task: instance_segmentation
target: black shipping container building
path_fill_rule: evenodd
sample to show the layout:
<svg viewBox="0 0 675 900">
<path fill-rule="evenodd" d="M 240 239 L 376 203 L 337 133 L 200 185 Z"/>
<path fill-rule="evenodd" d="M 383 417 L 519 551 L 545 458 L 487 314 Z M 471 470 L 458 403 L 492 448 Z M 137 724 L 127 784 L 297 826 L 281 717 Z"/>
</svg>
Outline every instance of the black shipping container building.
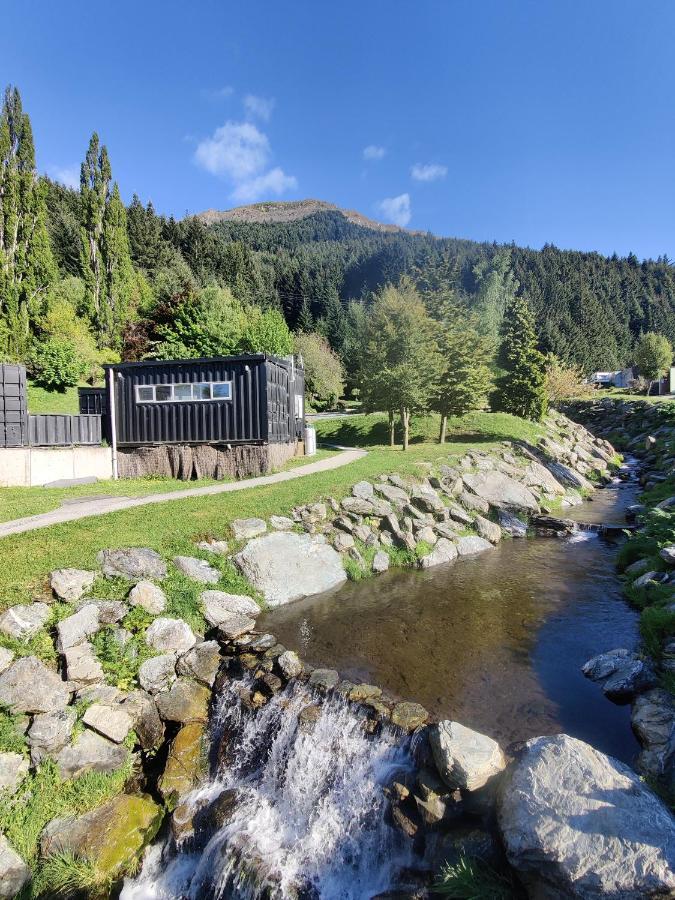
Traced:
<svg viewBox="0 0 675 900">
<path fill-rule="evenodd" d="M 207 444 L 230 445 L 253 444 L 290 444 L 301 438 L 304 413 L 304 372 L 297 368 L 292 358 L 284 359 L 264 354 L 252 354 L 238 356 L 169 361 L 146 361 L 106 366 L 106 384 L 109 396 L 110 372 L 114 380 L 116 444 L 121 448 L 168 444 Z M 80 404 L 101 403 L 104 417 L 108 411 L 110 398 L 81 397 Z"/>
<path fill-rule="evenodd" d="M 18 448 L 28 443 L 28 421 L 26 379 L 26 368 L 20 365 L 0 364 L 0 447 Z"/>
</svg>

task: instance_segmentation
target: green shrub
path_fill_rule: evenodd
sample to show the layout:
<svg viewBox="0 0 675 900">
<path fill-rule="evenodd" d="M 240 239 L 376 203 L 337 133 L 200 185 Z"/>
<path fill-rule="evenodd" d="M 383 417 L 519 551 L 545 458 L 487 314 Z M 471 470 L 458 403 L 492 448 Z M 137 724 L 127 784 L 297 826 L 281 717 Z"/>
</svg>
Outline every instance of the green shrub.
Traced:
<svg viewBox="0 0 675 900">
<path fill-rule="evenodd" d="M 657 659 L 660 657 L 663 643 L 669 638 L 675 636 L 675 613 L 663 607 L 651 606 L 643 610 L 640 620 L 640 630 L 646 650 Z"/>
<path fill-rule="evenodd" d="M 512 874 L 500 874 L 482 860 L 463 857 L 454 865 L 446 864 L 441 870 L 440 877 L 433 889 L 435 893 L 457 900 L 510 900 L 523 896 L 517 887 Z"/>
<path fill-rule="evenodd" d="M 83 375 L 85 368 L 82 359 L 78 355 L 72 343 L 56 338 L 51 338 L 36 345 L 30 360 L 30 368 L 33 380 L 37 385 L 49 390 L 63 392 L 69 387 L 75 386 Z"/>
</svg>

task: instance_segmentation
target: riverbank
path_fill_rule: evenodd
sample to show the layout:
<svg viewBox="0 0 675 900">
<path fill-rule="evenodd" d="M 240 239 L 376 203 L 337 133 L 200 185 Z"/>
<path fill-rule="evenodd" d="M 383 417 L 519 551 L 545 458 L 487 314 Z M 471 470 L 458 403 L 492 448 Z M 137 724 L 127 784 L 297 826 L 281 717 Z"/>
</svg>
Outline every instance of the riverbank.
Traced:
<svg viewBox="0 0 675 900">
<path fill-rule="evenodd" d="M 274 606 L 322 591 L 351 578 L 361 579 L 396 565 L 418 565 L 427 570 L 492 549 L 506 535 L 525 534 L 529 521 L 549 532 L 570 527 L 563 519 L 536 519 L 538 513 L 581 502 L 581 491 L 593 490 L 591 478 L 606 482 L 615 456 L 612 447 L 561 417 L 553 415 L 535 446 L 514 442 L 490 450 L 468 446 L 461 456 L 436 447 L 436 464 L 398 454 L 396 472 L 372 474 L 382 462 L 376 451 L 353 465 L 348 484 L 303 503 L 278 504 L 285 498 L 279 487 L 267 514 L 263 489 L 250 498 L 250 514 L 242 491 L 236 517 L 218 519 L 218 531 L 188 532 L 158 554 L 148 540 L 158 530 L 149 526 L 135 549 L 126 549 L 119 529 L 114 547 L 109 540 L 119 514 L 102 518 L 106 542 L 88 568 L 55 567 L 37 599 L 7 611 L 1 620 L 6 634 L 0 679 L 0 702 L 7 710 L 0 733 L 12 746 L 4 751 L 9 792 L 0 805 L 0 828 L 11 842 L 0 855 L 36 895 L 63 885 L 104 893 L 131 867 L 168 814 L 184 840 L 192 841 L 184 799 L 209 776 L 205 766 L 211 687 L 219 676 L 217 692 L 228 682 L 229 658 L 254 679 L 239 695 L 243 717 L 263 715 L 258 732 L 262 749 L 267 741 L 263 713 L 288 682 L 303 675 L 312 691 L 331 693 L 340 681 L 337 673 L 317 674 L 256 626 L 261 603 Z M 363 727 L 376 738 L 381 728 L 422 729 L 430 741 L 441 727 L 412 697 L 387 699 L 379 687 L 352 684 L 347 695 L 354 703 L 368 706 Z M 413 795 L 394 818 L 407 831 L 416 803 Z M 181 530 L 177 503 L 160 528 Z M 483 734 L 479 742 L 502 760 L 502 750 Z M 451 791 L 460 789 L 448 774 L 445 783 Z M 81 529 L 82 543 L 92 549 L 92 541 Z M 365 465 L 372 481 L 356 470 Z M 214 819 L 202 835 L 213 834 Z M 211 710 L 212 729 L 220 725 Z"/>
</svg>

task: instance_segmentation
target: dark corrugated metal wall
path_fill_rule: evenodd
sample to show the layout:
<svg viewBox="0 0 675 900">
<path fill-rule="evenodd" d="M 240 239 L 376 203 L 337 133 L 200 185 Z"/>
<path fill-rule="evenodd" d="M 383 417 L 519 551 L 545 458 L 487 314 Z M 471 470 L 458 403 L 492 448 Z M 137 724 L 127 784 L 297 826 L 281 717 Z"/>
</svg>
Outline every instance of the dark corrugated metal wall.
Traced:
<svg viewBox="0 0 675 900">
<path fill-rule="evenodd" d="M 21 447 L 28 443 L 26 372 L 25 367 L 18 365 L 0 364 L 0 447 Z"/>
<path fill-rule="evenodd" d="M 28 416 L 29 441 L 31 446 L 61 446 L 84 445 L 100 445 L 102 436 L 101 424 L 102 420 L 100 415 L 39 414 Z"/>
<path fill-rule="evenodd" d="M 116 385 L 117 439 L 119 444 L 133 445 L 159 443 L 195 443 L 199 442 L 230 443 L 268 441 L 265 359 L 233 360 L 223 359 L 174 362 L 113 367 Z M 159 403 L 137 403 L 135 387 L 146 385 L 218 382 L 231 381 L 231 400 L 192 401 Z"/>
<path fill-rule="evenodd" d="M 293 402 L 290 374 L 290 367 L 283 366 L 273 361 L 267 361 L 267 405 L 268 439 L 270 443 L 286 443 L 293 439 L 291 435 L 291 406 Z"/>
</svg>

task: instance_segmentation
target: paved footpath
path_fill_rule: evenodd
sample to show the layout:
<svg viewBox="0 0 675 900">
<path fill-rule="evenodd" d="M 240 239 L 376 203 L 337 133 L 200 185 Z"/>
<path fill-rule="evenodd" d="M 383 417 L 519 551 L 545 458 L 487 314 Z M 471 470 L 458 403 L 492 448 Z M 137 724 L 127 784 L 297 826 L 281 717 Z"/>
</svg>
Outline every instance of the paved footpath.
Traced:
<svg viewBox="0 0 675 900">
<path fill-rule="evenodd" d="M 345 449 L 338 455 L 285 471 L 238 481 L 136 497 L 94 498 L 90 499 L 84 498 L 69 501 L 66 505 L 48 512 L 3 523 L 0 523 L 0 538 L 42 528 L 61 523 L 68 522 L 130 508 L 152 504 L 251 489 L 262 486 L 275 484 L 342 467 L 355 461 L 366 455 L 366 451 L 355 449 Z"/>
</svg>

